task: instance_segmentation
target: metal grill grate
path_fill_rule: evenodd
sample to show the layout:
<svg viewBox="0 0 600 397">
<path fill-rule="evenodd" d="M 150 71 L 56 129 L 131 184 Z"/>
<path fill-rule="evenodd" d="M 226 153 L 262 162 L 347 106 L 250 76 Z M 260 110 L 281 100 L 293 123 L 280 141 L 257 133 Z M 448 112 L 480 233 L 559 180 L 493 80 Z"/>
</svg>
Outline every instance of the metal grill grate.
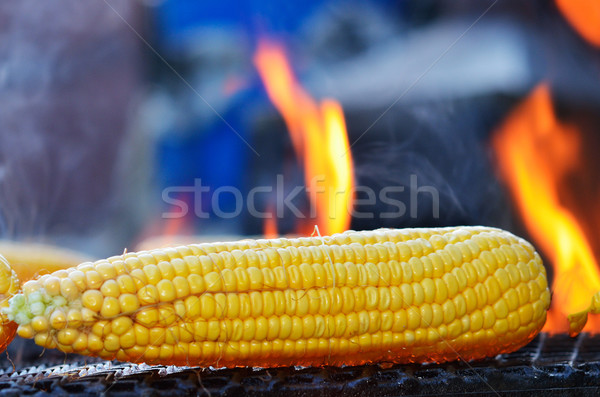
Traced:
<svg viewBox="0 0 600 397">
<path fill-rule="evenodd" d="M 581 334 L 577 339 L 566 336 L 541 334 L 527 346 L 517 352 L 469 364 L 458 362 L 439 365 L 399 365 L 386 368 L 375 365 L 338 368 L 220 369 L 209 369 L 139 365 L 92 360 L 84 364 L 80 356 L 60 357 L 53 353 L 42 357 L 43 364 L 18 368 L 15 372 L 11 366 L 0 373 L 0 395 L 57 395 L 66 394 L 80 396 L 103 394 L 114 396 L 206 395 L 217 396 L 255 395 L 320 396 L 423 395 L 442 394 L 499 395 L 598 395 L 600 391 L 600 335 Z"/>
</svg>

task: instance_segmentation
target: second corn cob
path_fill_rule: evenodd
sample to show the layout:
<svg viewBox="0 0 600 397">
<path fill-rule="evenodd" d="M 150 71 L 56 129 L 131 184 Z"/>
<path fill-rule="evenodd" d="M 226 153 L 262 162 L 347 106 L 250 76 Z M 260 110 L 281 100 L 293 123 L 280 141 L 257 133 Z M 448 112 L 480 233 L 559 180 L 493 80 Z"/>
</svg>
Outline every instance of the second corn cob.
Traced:
<svg viewBox="0 0 600 397">
<path fill-rule="evenodd" d="M 13 339 L 18 325 L 9 320 L 7 316 L 1 312 L 9 307 L 9 299 L 17 293 L 19 289 L 19 280 L 14 270 L 10 266 L 7 260 L 0 254 L 0 352 L 3 352 L 7 346 Z"/>
<path fill-rule="evenodd" d="M 194 244 L 178 248 L 130 253 L 60 271 L 25 283 L 22 293 L 12 298 L 5 315 L 19 324 L 18 334 L 48 348 L 133 362 L 210 366 L 350 365 L 372 362 L 400 363 L 480 358 L 518 349 L 532 339 L 543 326 L 551 297 L 540 257 L 529 243 L 502 230 L 480 227 L 459 227 L 455 228 L 352 231 L 328 237 L 240 241 L 233 243 Z"/>
<path fill-rule="evenodd" d="M 8 262 L 17 275 L 21 282 L 29 280 L 37 276 L 76 266 L 81 263 L 91 260 L 91 258 L 81 253 L 64 248 L 48 244 L 24 242 L 4 240 L 0 240 L 0 253 Z"/>
</svg>

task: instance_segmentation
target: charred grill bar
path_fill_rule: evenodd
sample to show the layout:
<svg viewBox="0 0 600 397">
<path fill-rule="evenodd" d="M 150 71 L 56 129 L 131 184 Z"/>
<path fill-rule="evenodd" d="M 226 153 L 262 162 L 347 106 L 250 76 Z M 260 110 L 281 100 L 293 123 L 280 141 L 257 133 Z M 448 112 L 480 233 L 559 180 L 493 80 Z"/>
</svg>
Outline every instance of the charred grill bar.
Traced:
<svg viewBox="0 0 600 397">
<path fill-rule="evenodd" d="M 47 353 L 43 363 L 27 362 L 14 370 L 7 361 L 2 362 L 4 369 L 0 376 L 0 395 L 67 395 L 84 396 L 105 393 L 112 396 L 189 395 L 231 396 L 238 395 L 277 396 L 336 396 L 342 393 L 346 396 L 467 394 L 472 395 L 542 395 L 546 396 L 583 395 L 597 395 L 600 391 L 600 335 L 581 334 L 575 339 L 562 334 L 555 335 L 541 334 L 527 346 L 516 352 L 491 359 L 469 363 L 457 362 L 440 365 L 433 364 L 384 367 L 376 365 L 337 368 L 211 369 L 138 365 L 87 359 L 87 366 L 81 356 L 64 356 L 54 353 Z"/>
</svg>

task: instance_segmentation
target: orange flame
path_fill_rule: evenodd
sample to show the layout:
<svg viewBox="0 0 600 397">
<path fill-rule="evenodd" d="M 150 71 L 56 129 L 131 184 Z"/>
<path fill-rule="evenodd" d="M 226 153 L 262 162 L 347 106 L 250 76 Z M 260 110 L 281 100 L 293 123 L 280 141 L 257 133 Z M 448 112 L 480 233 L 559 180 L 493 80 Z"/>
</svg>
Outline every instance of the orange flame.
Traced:
<svg viewBox="0 0 600 397">
<path fill-rule="evenodd" d="M 595 46 L 600 47 L 600 2 L 597 0 L 555 0 L 557 6 L 563 15 L 572 26 L 582 37 Z"/>
<path fill-rule="evenodd" d="M 279 234 L 278 229 L 276 214 L 272 206 L 268 206 L 266 213 L 270 215 L 265 218 L 263 225 L 263 233 L 264 237 L 269 239 L 278 237 Z"/>
<path fill-rule="evenodd" d="M 193 236 L 194 232 L 192 213 L 188 212 L 171 218 L 161 218 L 151 220 L 143 230 L 141 234 L 137 236 L 133 244 L 136 250 L 143 250 L 161 247 L 172 246 L 175 242 L 186 241 Z M 176 195 L 177 202 L 185 203 L 191 209 L 190 200 L 185 194 L 181 193 Z M 179 214 L 182 209 L 176 205 L 171 205 L 168 212 Z"/>
<path fill-rule="evenodd" d="M 580 149 L 580 135 L 576 128 L 562 123 L 555 117 L 549 87 L 542 83 L 508 117 L 494 136 L 493 145 L 498 158 L 500 174 L 508 184 L 524 223 L 537 246 L 548 256 L 554 269 L 553 293 L 552 304 L 544 330 L 551 332 L 564 332 L 568 330 L 566 316 L 588 308 L 592 295 L 600 290 L 600 276 L 593 252 L 578 219 L 561 201 L 560 193 L 565 176 L 579 167 Z M 598 325 L 598 321 L 590 321 L 586 327 L 588 331 Z"/>
<path fill-rule="evenodd" d="M 282 115 L 289 131 L 296 154 L 303 162 L 305 183 L 311 204 L 316 210 L 316 222 L 321 232 L 325 235 L 341 232 L 349 228 L 351 219 L 349 208 L 352 199 L 353 183 L 353 166 L 342 108 L 335 100 L 315 101 L 297 82 L 282 47 L 271 42 L 261 40 L 254 58 L 254 62 L 263 81 L 268 95 L 276 108 Z M 302 233 L 312 229 L 314 223 L 302 225 Z"/>
</svg>

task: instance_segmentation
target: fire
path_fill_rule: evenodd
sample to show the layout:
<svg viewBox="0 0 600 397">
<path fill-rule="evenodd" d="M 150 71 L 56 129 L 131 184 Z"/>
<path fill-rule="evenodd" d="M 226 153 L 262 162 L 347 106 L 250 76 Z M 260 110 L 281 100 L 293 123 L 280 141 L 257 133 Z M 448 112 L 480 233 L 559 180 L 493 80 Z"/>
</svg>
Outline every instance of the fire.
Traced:
<svg viewBox="0 0 600 397">
<path fill-rule="evenodd" d="M 170 205 L 167 212 L 175 214 L 177 216 L 169 217 L 163 217 L 151 220 L 140 235 L 136 239 L 133 244 L 136 250 L 145 250 L 162 247 L 185 244 L 194 242 L 194 228 L 192 214 L 191 212 L 181 213 L 182 208 L 175 205 Z M 176 200 L 181 203 L 185 203 L 187 208 L 191 208 L 190 198 L 183 194 L 176 194 Z"/>
<path fill-rule="evenodd" d="M 494 136 L 493 145 L 498 158 L 500 174 L 507 183 L 526 227 L 536 244 L 549 259 L 554 269 L 553 293 L 552 304 L 544 330 L 552 332 L 564 332 L 568 330 L 566 316 L 588 308 L 592 295 L 600 290 L 600 274 L 589 242 L 583 230 L 581 221 L 560 201 L 566 175 L 580 168 L 580 134 L 575 127 L 560 122 L 555 116 L 549 87 L 542 83 L 508 117 Z M 584 330 L 600 330 L 600 322 L 591 320 Z"/>
<path fill-rule="evenodd" d="M 596 0 L 556 0 L 556 4 L 559 9 L 567 20 L 580 35 L 593 45 L 600 47 L 600 3 Z"/>
<path fill-rule="evenodd" d="M 254 58 L 254 62 L 263 81 L 268 95 L 276 108 L 282 115 L 289 131 L 296 154 L 303 164 L 305 182 L 312 207 L 316 209 L 316 224 L 324 235 L 341 232 L 349 228 L 351 219 L 349 208 L 352 199 L 353 183 L 353 166 L 342 107 L 336 101 L 327 99 L 319 102 L 313 99 L 297 82 L 282 47 L 271 42 L 261 40 Z M 315 222 L 309 219 L 306 223 L 301 225 L 302 233 L 312 229 Z"/>
<path fill-rule="evenodd" d="M 264 237 L 269 239 L 272 238 L 276 238 L 278 235 L 278 228 L 276 214 L 274 209 L 270 205 L 266 212 L 268 216 L 263 224 L 263 233 Z"/>
</svg>

